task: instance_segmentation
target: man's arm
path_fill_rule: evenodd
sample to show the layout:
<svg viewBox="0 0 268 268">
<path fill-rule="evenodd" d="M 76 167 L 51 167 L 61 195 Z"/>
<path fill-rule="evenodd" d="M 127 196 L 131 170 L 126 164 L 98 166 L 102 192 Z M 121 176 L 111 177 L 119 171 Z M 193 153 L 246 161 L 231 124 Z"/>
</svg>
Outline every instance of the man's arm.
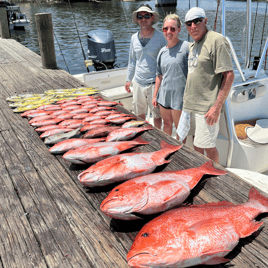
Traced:
<svg viewBox="0 0 268 268">
<path fill-rule="evenodd" d="M 221 112 L 222 107 L 225 101 L 228 96 L 230 90 L 234 80 L 234 75 L 233 71 L 227 71 L 222 73 L 223 74 L 223 78 L 222 83 L 217 99 L 215 103 L 207 113 L 206 112 L 205 118 L 207 118 L 207 119 L 206 123 L 211 126 L 216 123 L 217 123 Z"/>
<path fill-rule="evenodd" d="M 125 84 L 125 90 L 129 93 L 131 92 L 130 89 L 131 82 L 134 76 L 136 64 L 136 57 L 133 45 L 133 39 L 131 39 L 130 50 L 129 55 L 129 59 L 127 73 L 127 80 Z"/>
</svg>

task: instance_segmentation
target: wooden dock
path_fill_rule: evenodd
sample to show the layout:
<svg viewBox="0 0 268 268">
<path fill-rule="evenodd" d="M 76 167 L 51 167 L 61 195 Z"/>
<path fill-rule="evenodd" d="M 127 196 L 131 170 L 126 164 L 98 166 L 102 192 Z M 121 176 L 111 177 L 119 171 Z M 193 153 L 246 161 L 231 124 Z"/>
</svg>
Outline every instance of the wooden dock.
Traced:
<svg viewBox="0 0 268 268">
<path fill-rule="evenodd" d="M 14 113 L 6 101 L 7 97 L 23 93 L 41 93 L 48 89 L 69 88 L 86 86 L 63 70 L 54 70 L 42 69 L 40 57 L 14 40 L 0 39 L 0 178 L 1 182 L 0 193 L 0 267 L 6 268 L 53 267 L 77 267 L 122 268 L 127 267 L 126 256 L 137 233 L 146 221 L 124 221 L 112 220 L 100 211 L 99 206 L 111 188 L 91 189 L 83 187 L 78 181 L 77 175 L 87 167 L 67 163 L 63 160 L 61 155 L 55 156 L 50 154 L 47 147 L 28 123 L 27 119 L 21 117 L 19 113 Z M 197 204 L 227 200 L 236 204 L 246 202 L 248 193 L 251 186 L 233 174 L 216 177 L 206 176 L 193 191 L 188 201 Z M 231 260 L 228 264 L 206 267 L 268 268 L 268 218 L 259 217 L 264 223 L 261 231 L 241 240 L 236 248 L 228 256 Z M 185 146 L 170 157 L 171 161 L 168 165 L 157 169 L 157 171 L 196 167 L 206 162 L 207 158 Z M 162 132 L 156 129 L 141 135 L 146 140 L 151 141 L 151 145 L 142 146 L 142 151 L 154 151 L 160 149 L 160 143 L 163 139 L 174 144 L 178 142 Z M 223 169 L 220 165 L 213 164 L 217 167 Z"/>
</svg>

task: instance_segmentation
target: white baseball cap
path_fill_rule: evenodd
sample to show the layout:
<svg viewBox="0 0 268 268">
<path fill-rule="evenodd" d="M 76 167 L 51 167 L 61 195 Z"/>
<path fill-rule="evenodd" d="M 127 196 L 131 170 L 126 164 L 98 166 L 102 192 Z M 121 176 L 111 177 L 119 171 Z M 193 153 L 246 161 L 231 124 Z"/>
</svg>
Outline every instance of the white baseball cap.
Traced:
<svg viewBox="0 0 268 268">
<path fill-rule="evenodd" d="M 206 17 L 205 12 L 202 8 L 198 7 L 194 7 L 192 8 L 186 13 L 185 18 L 185 23 L 189 21 L 191 21 L 198 18 L 204 18 Z"/>
</svg>

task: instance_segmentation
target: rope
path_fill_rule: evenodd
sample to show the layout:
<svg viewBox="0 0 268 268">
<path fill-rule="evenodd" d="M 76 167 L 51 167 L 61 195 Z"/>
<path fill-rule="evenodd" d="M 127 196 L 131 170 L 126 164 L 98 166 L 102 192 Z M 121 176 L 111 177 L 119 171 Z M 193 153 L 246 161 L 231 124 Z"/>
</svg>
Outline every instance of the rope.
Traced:
<svg viewBox="0 0 268 268">
<path fill-rule="evenodd" d="M 130 29 L 127 17 L 125 9 L 123 4 L 123 0 L 121 0 L 121 4 L 123 9 L 126 21 L 130 34 L 131 36 L 132 34 L 132 33 Z"/>
<path fill-rule="evenodd" d="M 265 27 L 266 18 L 267 12 L 267 7 L 268 3 L 267 5 L 268 1 L 266 4 L 266 6 L 265 15 L 263 28 L 261 42 L 259 54 L 259 57 L 261 57 L 261 51 L 263 39 Z"/>
<path fill-rule="evenodd" d="M 258 7 L 259 1 L 257 1 L 257 5 L 256 10 L 255 19 L 253 31 L 251 45 L 249 58 L 250 60 L 251 56 L 254 40 L 254 37 L 255 29 L 257 18 Z"/>
<path fill-rule="evenodd" d="M 69 5 L 70 5 L 73 18 L 74 22 L 77 32 L 80 44 L 82 51 L 83 56 L 85 61 L 86 61 L 86 58 L 84 50 L 82 44 L 79 33 L 79 30 L 78 30 L 75 18 L 72 7 L 70 0 L 68 0 Z M 89 71 L 88 67 L 86 67 L 88 72 L 89 72 Z"/>
<path fill-rule="evenodd" d="M 217 19 L 218 13 L 220 2 L 220 0 L 217 0 L 217 7 L 215 19 L 214 27 L 213 31 L 216 31 Z"/>
</svg>

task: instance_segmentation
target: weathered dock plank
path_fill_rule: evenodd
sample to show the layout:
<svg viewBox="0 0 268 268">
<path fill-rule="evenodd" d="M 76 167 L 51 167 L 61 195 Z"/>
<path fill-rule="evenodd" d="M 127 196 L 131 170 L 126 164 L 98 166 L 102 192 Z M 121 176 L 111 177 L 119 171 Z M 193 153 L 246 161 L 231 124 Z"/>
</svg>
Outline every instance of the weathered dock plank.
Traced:
<svg viewBox="0 0 268 268">
<path fill-rule="evenodd" d="M 5 99 L 9 96 L 22 93 L 41 93 L 49 89 L 79 87 L 84 85 L 63 70 L 50 70 L 41 68 L 41 57 L 32 52 L 15 41 L 0 39 L 0 173 L 0 178 L 2 185 L 0 192 L 0 224 L 1 228 L 0 239 L 0 266 L 5 268 L 14 267 L 115 267 L 121 268 L 128 267 L 126 260 L 127 253 L 138 231 L 149 219 L 142 221 L 127 221 L 112 220 L 100 211 L 99 206 L 113 186 L 90 189 L 81 185 L 76 176 L 90 165 L 76 165 L 66 162 L 61 155 L 55 155 L 50 154 L 47 147 L 32 127 L 28 124 L 28 120 L 13 112 L 9 107 Z M 206 176 L 193 191 L 186 202 L 197 204 L 227 200 L 237 204 L 246 202 L 250 185 L 230 172 L 226 175 L 217 177 Z M 246 268 L 259 267 L 263 268 L 268 266 L 268 220 L 265 215 L 257 218 L 264 222 L 263 229 L 247 238 L 241 239 L 237 247 L 227 256 L 232 260 L 227 264 L 202 267 L 237 267 Z M 206 162 L 207 158 L 185 145 L 182 149 L 168 157 L 171 162 L 157 169 L 156 171 L 180 169 L 184 169 L 198 166 Z M 148 145 L 142 146 L 134 150 L 146 152 L 159 150 L 161 139 L 173 144 L 179 143 L 161 131 L 155 129 L 141 134 L 144 140 L 152 142 Z M 124 107 L 117 107 L 125 112 Z M 220 165 L 213 164 L 217 167 L 223 169 Z"/>
</svg>

